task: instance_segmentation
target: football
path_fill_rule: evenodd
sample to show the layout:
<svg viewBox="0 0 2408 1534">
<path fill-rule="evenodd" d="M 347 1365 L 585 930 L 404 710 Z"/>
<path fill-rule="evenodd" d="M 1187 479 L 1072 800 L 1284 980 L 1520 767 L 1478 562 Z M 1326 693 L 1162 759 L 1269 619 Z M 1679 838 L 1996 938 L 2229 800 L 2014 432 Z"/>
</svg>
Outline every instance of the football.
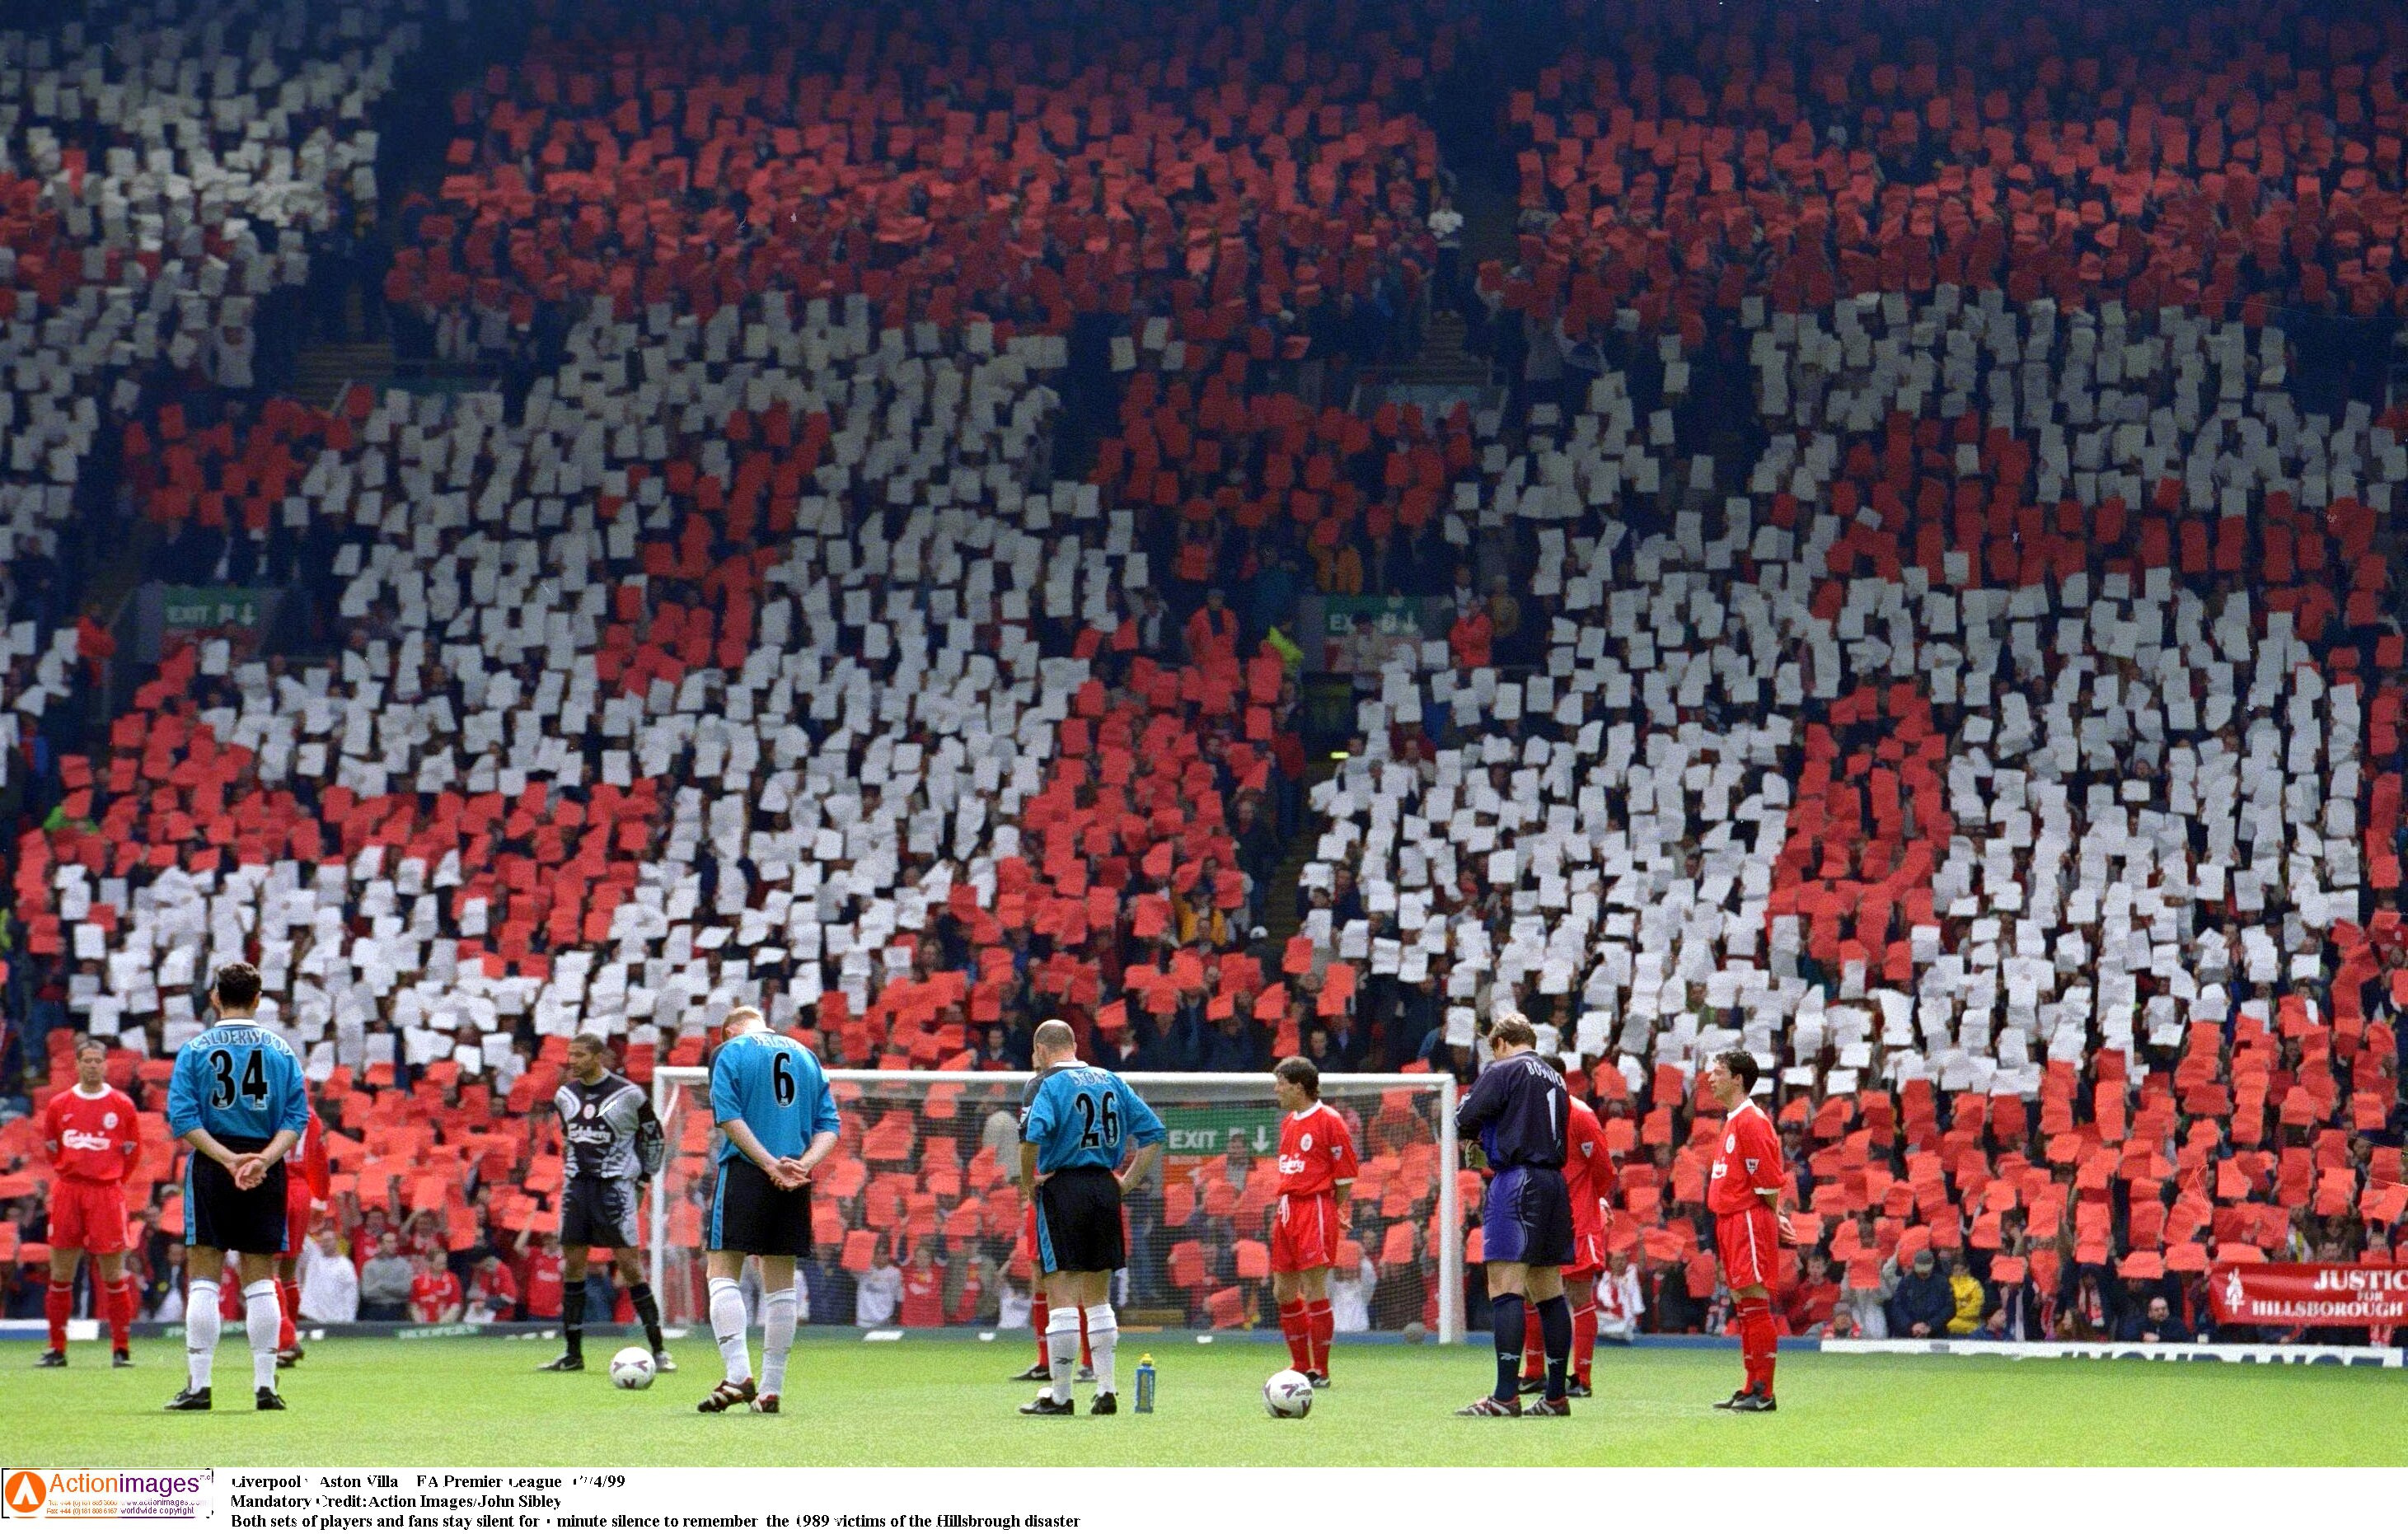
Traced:
<svg viewBox="0 0 2408 1534">
<path fill-rule="evenodd" d="M 1275 1418 L 1302 1418 L 1310 1413 L 1313 1399 L 1313 1387 L 1305 1375 L 1294 1370 L 1281 1370 L 1269 1377 L 1262 1389 L 1267 1412 Z"/>
<path fill-rule="evenodd" d="M 648 1350 L 640 1346 L 629 1346 L 619 1351 L 610 1361 L 609 1371 L 612 1384 L 619 1388 L 628 1390 L 647 1390 L 653 1383 L 656 1371 L 653 1357 Z"/>
</svg>

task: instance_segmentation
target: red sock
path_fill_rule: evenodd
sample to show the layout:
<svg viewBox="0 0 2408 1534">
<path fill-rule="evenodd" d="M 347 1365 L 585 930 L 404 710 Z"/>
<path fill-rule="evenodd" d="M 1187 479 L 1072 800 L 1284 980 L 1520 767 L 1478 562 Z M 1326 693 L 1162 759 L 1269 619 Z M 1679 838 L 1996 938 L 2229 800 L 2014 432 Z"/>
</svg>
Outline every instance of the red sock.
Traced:
<svg viewBox="0 0 2408 1534">
<path fill-rule="evenodd" d="M 295 1319 L 299 1313 L 299 1286 L 296 1281 L 280 1281 L 281 1320 L 280 1329 L 279 1351 L 290 1351 L 295 1348 L 298 1341 L 295 1327 Z"/>
<path fill-rule="evenodd" d="M 1080 1362 L 1082 1369 L 1092 1369 L 1093 1363 L 1086 1315 L 1086 1308 L 1082 1306 L 1079 1308 L 1080 1325 Z"/>
<path fill-rule="evenodd" d="M 1312 1367 L 1309 1320 L 1305 1302 L 1300 1300 L 1293 1300 L 1280 1304 L 1278 1312 L 1281 1331 L 1290 1353 L 1292 1368 L 1300 1372 L 1310 1372 Z"/>
<path fill-rule="evenodd" d="M 1759 1336 L 1758 1351 L 1760 1388 L 1763 1394 L 1769 1397 L 1774 1393 L 1774 1374 L 1778 1345 L 1778 1328 L 1769 1300 L 1760 1301 L 1756 1321 Z"/>
<path fill-rule="evenodd" d="M 135 1317 L 136 1304 L 135 1282 L 130 1275 L 122 1277 L 108 1292 L 108 1312 L 113 1350 L 122 1352 L 130 1349 L 130 1326 Z"/>
<path fill-rule="evenodd" d="M 1775 1334 L 1769 1300 L 1761 1298 L 1741 1300 L 1738 1315 L 1748 1389 L 1766 1395 L 1771 1395 Z"/>
<path fill-rule="evenodd" d="M 1047 1336 L 1050 1310 L 1047 1300 L 1040 1295 L 1032 1296 L 1031 1308 L 1031 1324 L 1035 1333 L 1039 1367 L 1050 1369 L 1050 1355 L 1048 1350 Z"/>
<path fill-rule="evenodd" d="M 1753 1300 L 1742 1298 L 1736 1300 L 1732 1320 L 1742 1351 L 1744 1375 L 1743 1389 L 1751 1393 L 1756 1389 L 1758 1370 L 1757 1350 L 1757 1338 L 1753 1320 Z"/>
<path fill-rule="evenodd" d="M 73 1300 L 72 1281 L 64 1284 L 52 1279 L 48 1285 L 45 1298 L 45 1315 L 48 1323 L 50 1346 L 51 1350 L 64 1353 L 66 1345 L 66 1326 L 72 1311 Z"/>
<path fill-rule="evenodd" d="M 1542 1331 L 1535 1304 L 1526 1304 L 1525 1312 L 1525 1334 L 1523 1353 L 1523 1378 L 1526 1380 L 1542 1379 L 1544 1370 Z"/>
<path fill-rule="evenodd" d="M 1574 1311 L 1574 1346 L 1573 1366 L 1575 1378 L 1584 1385 L 1591 1384 L 1591 1369 L 1598 1333 L 1598 1309 L 1593 1300 Z"/>
<path fill-rule="evenodd" d="M 1307 1303 L 1306 1312 L 1314 1371 L 1326 1378 L 1327 1374 L 1330 1347 L 1334 1335 L 1334 1314 L 1326 1299 Z"/>
</svg>

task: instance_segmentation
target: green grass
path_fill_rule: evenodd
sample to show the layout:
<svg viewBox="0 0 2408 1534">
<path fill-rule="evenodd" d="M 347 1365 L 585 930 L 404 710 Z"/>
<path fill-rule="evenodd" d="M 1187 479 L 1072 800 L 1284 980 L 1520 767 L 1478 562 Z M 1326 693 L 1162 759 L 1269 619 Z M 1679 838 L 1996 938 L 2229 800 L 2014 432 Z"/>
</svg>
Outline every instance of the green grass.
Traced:
<svg viewBox="0 0 2408 1534">
<path fill-rule="evenodd" d="M 1023 1341 L 872 1343 L 810 1337 L 793 1356 L 784 1416 L 705 1417 L 693 1409 L 717 1372 L 707 1336 L 673 1344 L 685 1367 L 643 1394 L 613 1390 L 597 1366 L 620 1344 L 596 1337 L 585 1375 L 537 1374 L 557 1344 L 531 1340 L 321 1341 L 284 1380 L 290 1413 L 262 1416 L 249 1408 L 248 1359 L 236 1338 L 218 1354 L 219 1410 L 208 1415 L 166 1415 L 158 1409 L 180 1384 L 175 1342 L 137 1343 L 138 1370 L 110 1371 L 97 1346 L 79 1344 L 68 1371 L 34 1374 L 35 1343 L 0 1347 L 0 1434 L 7 1462 L 109 1468 L 208 1466 L 1020 1465 L 1036 1458 L 1133 1466 L 1762 1464 L 2399 1464 L 2408 1371 L 2332 1368 L 1789 1355 L 1780 1363 L 1781 1413 L 1736 1418 L 1709 1407 L 1736 1385 L 1735 1351 L 1599 1350 L 1594 1398 L 1569 1422 L 1457 1421 L 1448 1414 L 1487 1383 L 1485 1349 L 1339 1344 L 1336 1384 L 1304 1422 L 1271 1421 L 1259 1406 L 1259 1385 L 1285 1357 L 1277 1346 L 1160 1339 L 1160 1411 L 1106 1420 L 1022 1420 L 1012 1410 L 1033 1388 L 1006 1380 L 1031 1356 Z M 1123 1386 L 1146 1341 L 1132 1332 L 1122 1353 Z"/>
</svg>

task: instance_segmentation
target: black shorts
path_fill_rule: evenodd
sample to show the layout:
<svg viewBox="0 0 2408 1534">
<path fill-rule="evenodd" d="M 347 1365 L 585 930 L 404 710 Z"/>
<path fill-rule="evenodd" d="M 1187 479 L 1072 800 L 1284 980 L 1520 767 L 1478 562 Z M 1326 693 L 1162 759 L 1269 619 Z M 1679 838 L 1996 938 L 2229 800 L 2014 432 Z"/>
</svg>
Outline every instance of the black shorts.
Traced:
<svg viewBox="0 0 2408 1534">
<path fill-rule="evenodd" d="M 812 1251 L 812 1231 L 810 1186 L 781 1191 L 762 1170 L 747 1158 L 723 1160 L 712 1203 L 707 1250 L 807 1258 Z"/>
<path fill-rule="evenodd" d="M 269 1164 L 261 1185 L 247 1191 L 236 1186 L 232 1172 L 210 1158 L 194 1151 L 188 1158 L 184 1187 L 186 1245 L 259 1256 L 273 1256 L 287 1250 L 287 1168 L 281 1158 Z M 267 1141 L 221 1135 L 221 1143 L 239 1155 L 264 1150 Z"/>
<path fill-rule="evenodd" d="M 570 1181 L 564 1192 L 560 1238 L 564 1248 L 600 1246 L 619 1250 L 642 1250 L 648 1245 L 638 1215 L 638 1186 L 636 1180 L 582 1175 Z"/>
<path fill-rule="evenodd" d="M 1055 1172 L 1038 1186 L 1038 1250 L 1040 1272 L 1111 1272 L 1126 1265 L 1120 1185 L 1116 1176 L 1105 1168 L 1082 1167 Z"/>
</svg>

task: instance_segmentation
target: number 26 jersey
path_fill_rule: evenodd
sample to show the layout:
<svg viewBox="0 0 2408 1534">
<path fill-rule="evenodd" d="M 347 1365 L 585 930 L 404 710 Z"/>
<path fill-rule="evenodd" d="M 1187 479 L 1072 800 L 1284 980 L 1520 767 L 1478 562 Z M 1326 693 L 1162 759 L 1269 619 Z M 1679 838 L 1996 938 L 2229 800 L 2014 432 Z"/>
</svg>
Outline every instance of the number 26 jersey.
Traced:
<svg viewBox="0 0 2408 1534">
<path fill-rule="evenodd" d="M 1168 1133 L 1156 1114 L 1115 1073 L 1091 1064 L 1073 1062 L 1053 1066 L 1033 1083 L 1022 1122 L 1022 1139 L 1038 1146 L 1038 1168 L 1041 1174 L 1075 1168 L 1117 1169 L 1126 1142 L 1141 1145 L 1162 1142 Z"/>
</svg>

